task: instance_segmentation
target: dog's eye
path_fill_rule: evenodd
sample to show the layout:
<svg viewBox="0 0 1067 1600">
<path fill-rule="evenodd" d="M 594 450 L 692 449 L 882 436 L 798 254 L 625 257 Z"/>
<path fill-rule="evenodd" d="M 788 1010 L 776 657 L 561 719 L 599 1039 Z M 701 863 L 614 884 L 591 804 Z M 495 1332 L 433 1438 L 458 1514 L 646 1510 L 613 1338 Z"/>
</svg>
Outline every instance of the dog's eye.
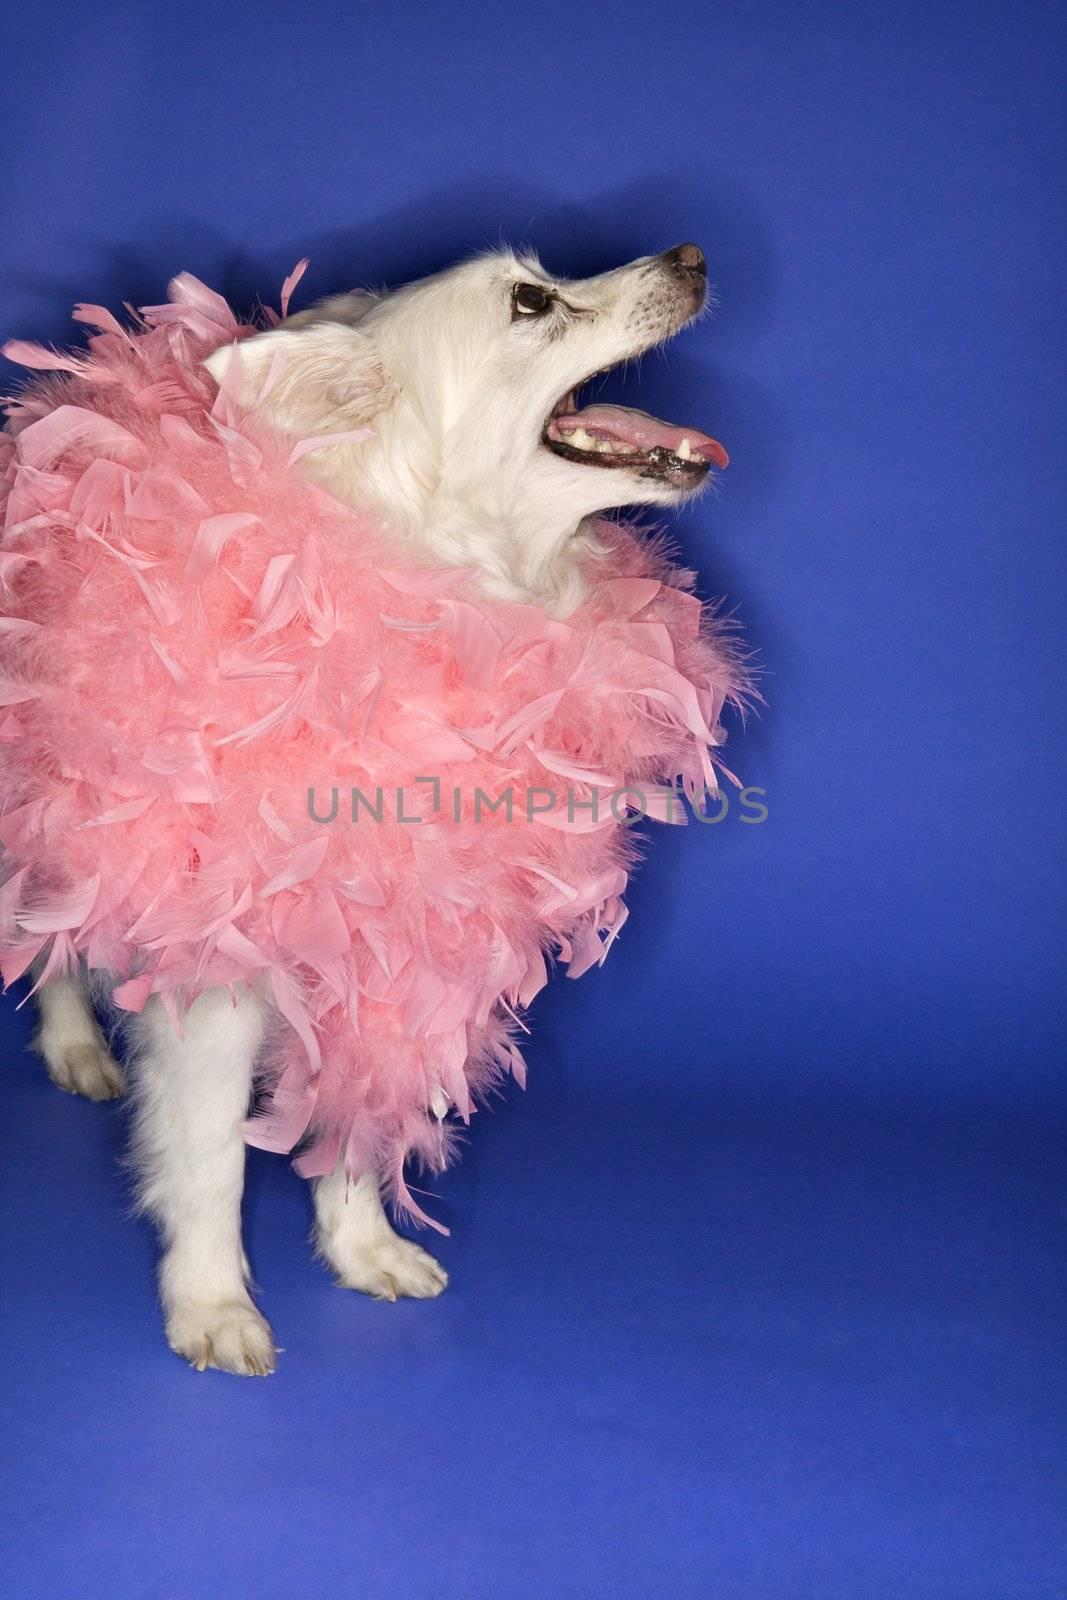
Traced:
<svg viewBox="0 0 1067 1600">
<path fill-rule="evenodd" d="M 513 316 L 534 316 L 544 314 L 551 306 L 553 297 L 551 292 L 535 284 L 519 284 L 514 287 L 512 298 L 513 304 Z"/>
</svg>

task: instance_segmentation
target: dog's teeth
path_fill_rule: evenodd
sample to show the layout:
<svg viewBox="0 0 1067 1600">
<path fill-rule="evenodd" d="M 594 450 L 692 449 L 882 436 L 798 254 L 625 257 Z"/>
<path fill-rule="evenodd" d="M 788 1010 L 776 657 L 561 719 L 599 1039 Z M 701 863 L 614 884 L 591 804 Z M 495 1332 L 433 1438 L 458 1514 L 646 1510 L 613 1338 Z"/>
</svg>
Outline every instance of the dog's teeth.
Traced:
<svg viewBox="0 0 1067 1600">
<path fill-rule="evenodd" d="M 633 447 L 621 441 L 595 437 L 582 427 L 571 430 L 553 430 L 553 437 L 559 438 L 568 445 L 578 450 L 591 453 L 623 455 L 632 455 L 636 453 Z"/>
<path fill-rule="evenodd" d="M 674 453 L 681 459 L 685 461 L 691 460 L 691 447 L 688 438 L 684 437 Z"/>
</svg>

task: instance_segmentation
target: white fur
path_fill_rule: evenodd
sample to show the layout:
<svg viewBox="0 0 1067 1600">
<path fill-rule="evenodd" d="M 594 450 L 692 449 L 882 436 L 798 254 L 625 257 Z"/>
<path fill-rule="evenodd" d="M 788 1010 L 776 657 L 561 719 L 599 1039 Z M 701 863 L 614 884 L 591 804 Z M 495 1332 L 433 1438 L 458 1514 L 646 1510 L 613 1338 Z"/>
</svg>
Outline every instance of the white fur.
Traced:
<svg viewBox="0 0 1067 1600">
<path fill-rule="evenodd" d="M 301 467 L 346 503 L 369 506 L 398 542 L 436 561 L 474 566 L 486 591 L 567 612 L 582 598 L 577 557 L 597 546 L 585 523 L 590 514 L 627 503 L 676 503 L 685 491 L 626 468 L 598 468 L 561 459 L 540 442 L 546 418 L 561 396 L 591 374 L 637 355 L 675 332 L 700 306 L 693 289 L 658 256 L 582 281 L 551 280 L 537 261 L 503 251 L 474 260 L 390 294 L 334 297 L 239 346 L 240 396 L 280 428 L 307 436 L 372 426 L 373 438 L 308 454 Z M 240 1218 L 244 1157 L 241 1125 L 249 1109 L 255 1063 L 272 1014 L 264 997 L 218 990 L 196 999 L 177 1031 L 157 999 L 131 1022 L 135 1099 L 135 1150 L 143 1202 L 162 1232 L 160 1288 L 169 1345 L 199 1370 L 211 1366 L 242 1374 L 268 1374 L 275 1365 L 274 1335 L 250 1297 Z M 349 1182 L 340 1170 L 315 1184 L 316 1243 L 341 1284 L 383 1299 L 437 1296 L 448 1282 L 432 1256 L 391 1230 L 372 1179 Z M 123 1084 L 81 984 L 65 978 L 43 988 L 38 1045 L 53 1079 L 64 1088 L 100 1100 L 121 1093 Z M 559 296 L 557 316 L 517 316 L 512 295 L 517 283 L 545 285 Z M 221 382 L 235 356 L 225 347 L 205 363 Z"/>
<path fill-rule="evenodd" d="M 368 425 L 375 431 L 368 441 L 318 450 L 305 457 L 305 471 L 347 504 L 373 506 L 383 527 L 439 562 L 475 566 L 486 590 L 503 598 L 535 601 L 564 613 L 582 599 L 577 560 L 593 543 L 584 523 L 593 513 L 632 503 L 678 503 L 680 490 L 624 469 L 604 470 L 563 460 L 541 445 L 542 427 L 554 404 L 566 391 L 599 371 L 629 360 L 674 334 L 698 309 L 691 286 L 657 256 L 582 281 L 553 280 L 534 258 L 505 251 L 483 256 L 388 294 L 335 296 L 239 346 L 241 392 L 248 404 L 256 402 L 274 366 L 275 378 L 258 406 L 266 418 L 298 434 L 346 432 Z M 512 294 L 517 283 L 545 285 L 560 297 L 550 317 L 514 318 Z M 221 382 L 233 356 L 226 346 L 205 363 Z"/>
<path fill-rule="evenodd" d="M 248 1270 L 242 1247 L 240 1214 L 245 1156 L 241 1125 L 248 1112 L 255 1062 L 264 1034 L 268 1008 L 259 996 L 248 991 L 237 1001 L 224 989 L 201 995 L 185 1013 L 178 1033 L 160 1001 L 153 997 L 132 1025 L 136 1099 L 135 1151 L 140 1174 L 142 1203 L 159 1224 L 163 1246 L 159 1279 L 169 1344 L 197 1368 L 216 1365 L 235 1372 L 264 1373 L 274 1369 L 274 1346 L 269 1326 L 254 1307 L 247 1289 Z"/>
<path fill-rule="evenodd" d="M 375 1179 L 365 1175 L 356 1181 L 348 1180 L 341 1164 L 331 1176 L 315 1181 L 316 1241 L 319 1252 L 336 1273 L 339 1283 L 391 1302 L 399 1297 L 434 1298 L 448 1285 L 447 1275 L 434 1258 L 415 1244 L 396 1235 L 388 1223 Z"/>
<path fill-rule="evenodd" d="M 39 993 L 39 1027 L 33 1044 L 44 1058 L 49 1075 L 58 1086 L 69 1092 L 83 1095 L 92 1100 L 107 1100 L 120 1096 L 125 1086 L 122 1070 L 111 1056 L 84 986 L 76 979 L 63 978 L 50 981 Z"/>
</svg>

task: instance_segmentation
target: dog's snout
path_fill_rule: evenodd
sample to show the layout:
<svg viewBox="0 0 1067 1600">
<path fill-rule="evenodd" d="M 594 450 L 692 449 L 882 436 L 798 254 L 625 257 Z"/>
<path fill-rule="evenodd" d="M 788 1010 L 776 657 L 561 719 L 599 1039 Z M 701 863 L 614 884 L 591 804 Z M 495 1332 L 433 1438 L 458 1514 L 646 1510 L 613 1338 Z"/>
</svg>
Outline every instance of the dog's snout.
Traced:
<svg viewBox="0 0 1067 1600">
<path fill-rule="evenodd" d="M 661 261 L 681 278 L 694 278 L 707 279 L 707 261 L 700 247 L 692 243 L 685 243 L 663 253 Z"/>
</svg>

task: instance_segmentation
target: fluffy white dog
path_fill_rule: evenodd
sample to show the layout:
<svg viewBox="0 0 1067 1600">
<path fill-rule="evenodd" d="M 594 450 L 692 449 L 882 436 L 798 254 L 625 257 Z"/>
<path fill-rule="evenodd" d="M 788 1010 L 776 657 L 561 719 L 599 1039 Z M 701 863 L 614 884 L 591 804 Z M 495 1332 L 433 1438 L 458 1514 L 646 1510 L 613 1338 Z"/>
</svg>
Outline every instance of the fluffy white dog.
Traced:
<svg viewBox="0 0 1067 1600">
<path fill-rule="evenodd" d="M 371 507 L 383 531 L 432 562 L 473 568 L 486 592 L 504 600 L 534 602 L 563 617 L 583 599 L 582 558 L 596 544 L 590 514 L 629 504 L 672 505 L 698 490 L 726 456 L 715 440 L 627 408 L 579 401 L 582 383 L 666 340 L 701 311 L 706 301 L 706 263 L 700 248 L 687 244 L 583 281 L 555 280 L 534 258 L 505 251 L 486 255 L 387 294 L 353 294 L 331 298 L 240 344 L 238 362 L 224 346 L 205 363 L 218 382 L 236 384 L 247 404 L 261 396 L 266 419 L 299 436 L 351 435 L 373 422 L 373 435 L 307 453 L 299 467 L 352 507 Z M 193 1363 L 246 1374 L 270 1371 L 276 1356 L 271 1328 L 251 1300 L 239 1226 L 244 1156 L 241 1127 L 270 1010 L 268 1000 L 249 991 L 234 1005 L 227 990 L 213 990 L 192 1004 L 179 1035 L 156 996 L 131 1023 L 136 1070 L 136 1144 L 144 1201 L 163 1232 L 161 1287 L 169 1344 Z M 315 1181 L 318 1246 L 342 1283 L 383 1298 L 437 1295 L 448 1280 L 432 1256 L 392 1231 L 373 1181 L 348 1185 L 342 1169 Z M 121 1093 L 124 1075 L 110 1055 L 85 989 L 70 978 L 43 987 L 38 1047 L 56 1084 L 98 1100 Z"/>
</svg>

